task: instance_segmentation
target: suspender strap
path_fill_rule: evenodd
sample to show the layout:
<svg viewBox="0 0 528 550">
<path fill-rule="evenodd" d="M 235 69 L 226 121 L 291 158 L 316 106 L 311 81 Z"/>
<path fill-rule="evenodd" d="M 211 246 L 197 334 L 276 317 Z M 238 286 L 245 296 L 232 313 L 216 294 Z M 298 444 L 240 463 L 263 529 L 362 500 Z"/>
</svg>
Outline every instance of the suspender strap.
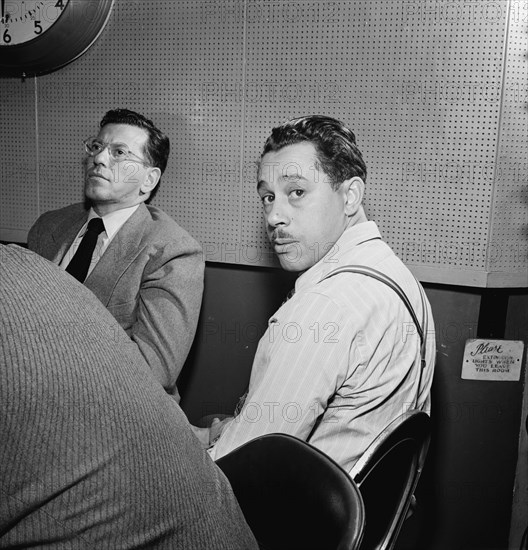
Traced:
<svg viewBox="0 0 528 550">
<path fill-rule="evenodd" d="M 419 334 L 420 341 L 421 367 L 425 368 L 425 355 L 427 328 L 427 323 L 426 306 L 423 289 L 417 280 L 418 289 L 419 288 L 423 314 L 422 319 L 422 324 L 418 321 L 417 316 L 407 296 L 403 290 L 394 280 L 383 273 L 370 267 L 359 265 L 349 265 L 337 268 L 326 275 L 322 280 L 341 273 L 348 272 L 362 274 L 378 280 L 392 289 L 401 299 L 409 312 Z"/>
</svg>

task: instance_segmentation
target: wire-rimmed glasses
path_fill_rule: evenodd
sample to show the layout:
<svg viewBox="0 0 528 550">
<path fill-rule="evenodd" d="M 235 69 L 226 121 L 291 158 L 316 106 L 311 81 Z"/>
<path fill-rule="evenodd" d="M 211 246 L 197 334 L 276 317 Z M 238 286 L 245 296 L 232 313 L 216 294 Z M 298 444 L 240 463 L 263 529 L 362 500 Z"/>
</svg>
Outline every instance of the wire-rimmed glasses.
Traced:
<svg viewBox="0 0 528 550">
<path fill-rule="evenodd" d="M 120 143 L 108 143 L 101 140 L 96 137 L 91 137 L 83 141 L 85 152 L 90 156 L 96 156 L 108 148 L 110 158 L 115 162 L 132 161 L 141 163 L 147 166 L 151 163 L 144 159 L 143 159 L 131 151 L 126 144 Z"/>
</svg>

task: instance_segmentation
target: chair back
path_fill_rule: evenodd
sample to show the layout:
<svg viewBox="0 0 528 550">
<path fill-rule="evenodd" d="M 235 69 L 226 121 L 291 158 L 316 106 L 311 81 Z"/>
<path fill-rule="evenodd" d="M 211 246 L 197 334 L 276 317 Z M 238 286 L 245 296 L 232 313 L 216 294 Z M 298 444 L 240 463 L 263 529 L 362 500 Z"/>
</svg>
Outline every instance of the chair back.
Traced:
<svg viewBox="0 0 528 550">
<path fill-rule="evenodd" d="M 272 550 L 312 549 L 317 550 L 358 550 L 363 533 L 365 517 L 362 499 L 358 489 L 349 474 L 328 456 L 306 442 L 289 435 L 276 433 L 259 437 L 243 445 L 216 461 L 230 482 L 247 522 L 254 534 L 261 549 Z"/>
<path fill-rule="evenodd" d="M 520 546 L 520 550 L 528 550 L 528 527 L 527 525 L 524 532 L 522 537 Z M 528 415 L 527 415 L 525 423 L 525 425 L 527 433 L 528 433 Z"/>
<path fill-rule="evenodd" d="M 359 488 L 364 501 L 366 516 L 366 526 L 361 550 L 388 550 L 393 548 L 405 519 L 424 464 L 429 444 L 431 427 L 429 417 L 425 412 L 412 410 L 403 414 L 386 427 L 383 431 L 371 444 L 355 465 L 350 474 Z"/>
</svg>

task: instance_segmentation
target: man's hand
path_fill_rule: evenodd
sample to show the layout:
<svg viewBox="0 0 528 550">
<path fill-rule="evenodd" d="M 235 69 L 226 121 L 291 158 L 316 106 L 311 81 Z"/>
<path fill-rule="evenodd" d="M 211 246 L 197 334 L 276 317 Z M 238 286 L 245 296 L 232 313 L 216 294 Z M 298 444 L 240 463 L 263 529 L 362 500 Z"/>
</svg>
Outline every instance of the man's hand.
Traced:
<svg viewBox="0 0 528 550">
<path fill-rule="evenodd" d="M 210 434 L 210 428 L 200 428 L 193 425 L 191 425 L 191 428 L 195 435 L 198 439 L 201 444 L 203 449 L 207 449 L 210 445 L 209 446 Z"/>
<path fill-rule="evenodd" d="M 220 436 L 225 426 L 233 417 L 225 417 L 224 419 L 214 418 L 212 422 L 210 427 L 201 428 L 191 425 L 192 430 L 204 449 L 208 449 L 211 445 L 215 443 Z"/>
<path fill-rule="evenodd" d="M 209 429 L 209 445 L 214 444 L 221 434 L 226 424 L 231 421 L 233 417 L 228 416 L 221 420 L 218 418 L 214 418 L 211 425 Z"/>
</svg>

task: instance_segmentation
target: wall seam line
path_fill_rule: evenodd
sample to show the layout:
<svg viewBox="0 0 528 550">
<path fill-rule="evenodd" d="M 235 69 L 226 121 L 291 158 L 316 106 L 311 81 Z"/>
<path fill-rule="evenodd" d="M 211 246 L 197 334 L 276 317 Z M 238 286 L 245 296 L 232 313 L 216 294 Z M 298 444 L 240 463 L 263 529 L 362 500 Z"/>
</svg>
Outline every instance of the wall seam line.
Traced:
<svg viewBox="0 0 528 550">
<path fill-rule="evenodd" d="M 34 106 L 35 128 L 35 144 L 36 152 L 35 156 L 36 166 L 36 188 L 37 210 L 37 217 L 39 217 L 41 212 L 40 203 L 40 165 L 39 142 L 39 135 L 38 112 L 38 79 L 36 75 L 34 77 Z"/>
<path fill-rule="evenodd" d="M 501 174 L 499 165 L 500 161 L 501 136 L 502 130 L 504 103 L 507 95 L 506 84 L 509 32 L 510 28 L 511 8 L 511 3 L 508 1 L 506 11 L 506 20 L 503 44 L 502 67 L 502 76 L 500 100 L 496 139 L 494 170 L 494 176 L 488 227 L 486 261 L 485 269 L 487 279 L 489 279 L 491 270 L 490 252 L 493 247 L 492 239 L 494 234 L 493 227 L 493 223 L 495 207 L 495 201 L 497 193 L 497 185 Z M 486 287 L 490 286 L 487 281 Z"/>
<path fill-rule="evenodd" d="M 243 48 L 242 61 L 243 65 L 242 70 L 242 84 L 241 88 L 242 96 L 242 131 L 240 137 L 240 149 L 239 172 L 239 184 L 240 188 L 239 195 L 239 204 L 238 221 L 239 225 L 238 230 L 238 245 L 241 249 L 242 235 L 242 223 L 243 207 L 244 181 L 244 148 L 246 129 L 246 121 L 245 117 L 246 113 L 246 103 L 245 99 L 247 56 L 247 0 L 244 0 L 243 17 Z"/>
</svg>

